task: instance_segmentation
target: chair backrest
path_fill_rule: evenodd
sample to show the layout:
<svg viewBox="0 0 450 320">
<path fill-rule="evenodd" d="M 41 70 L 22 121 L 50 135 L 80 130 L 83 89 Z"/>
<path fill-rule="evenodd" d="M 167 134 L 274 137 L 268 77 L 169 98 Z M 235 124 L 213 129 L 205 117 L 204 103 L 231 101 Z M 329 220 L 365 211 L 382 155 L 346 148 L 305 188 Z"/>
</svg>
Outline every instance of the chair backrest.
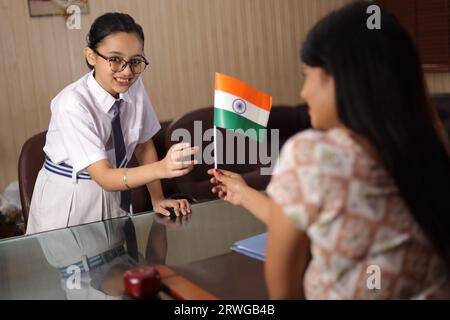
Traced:
<svg viewBox="0 0 450 320">
<path fill-rule="evenodd" d="M 173 145 L 184 139 L 177 137 L 178 133 L 183 133 L 178 129 L 183 129 L 185 133 L 189 133 L 192 145 L 201 146 L 201 152 L 205 152 L 206 156 L 210 154 L 212 140 L 202 139 L 205 132 L 213 128 L 214 110 L 213 106 L 195 110 L 180 117 L 172 122 L 167 129 L 166 134 L 166 148 L 168 150 Z M 270 129 L 279 129 L 280 148 L 291 135 L 310 127 L 308 112 L 306 106 L 302 105 L 297 107 L 283 106 L 275 106 L 272 110 L 267 128 Z M 260 169 L 263 165 L 258 157 L 256 164 L 250 164 L 248 151 L 255 147 L 257 143 L 245 137 L 245 145 L 238 146 L 235 142 L 233 151 L 234 153 L 234 161 L 232 165 L 226 163 L 219 165 L 219 168 L 240 173 L 250 186 L 260 190 L 265 188 L 270 180 L 270 176 L 261 176 Z M 174 179 L 180 192 L 184 194 L 190 195 L 199 200 L 216 198 L 216 195 L 211 193 L 211 186 L 207 170 L 213 167 L 213 164 L 208 164 L 202 161 L 199 165 L 196 165 L 192 172 L 185 176 Z M 227 156 L 227 150 L 225 141 L 233 138 L 238 134 L 218 128 L 218 132 L 223 138 L 223 144 L 217 143 L 218 158 L 226 162 Z M 245 153 L 245 164 L 238 164 L 237 159 L 237 154 L 241 155 Z M 268 134 L 268 150 L 270 150 L 270 134 Z M 174 138 L 172 142 L 172 136 L 175 132 Z"/>
<path fill-rule="evenodd" d="M 25 226 L 27 225 L 30 204 L 36 179 L 39 172 L 43 165 L 45 158 L 45 153 L 42 151 L 45 144 L 47 130 L 33 136 L 24 143 L 20 155 L 18 165 L 18 180 L 21 203 Z"/>
</svg>

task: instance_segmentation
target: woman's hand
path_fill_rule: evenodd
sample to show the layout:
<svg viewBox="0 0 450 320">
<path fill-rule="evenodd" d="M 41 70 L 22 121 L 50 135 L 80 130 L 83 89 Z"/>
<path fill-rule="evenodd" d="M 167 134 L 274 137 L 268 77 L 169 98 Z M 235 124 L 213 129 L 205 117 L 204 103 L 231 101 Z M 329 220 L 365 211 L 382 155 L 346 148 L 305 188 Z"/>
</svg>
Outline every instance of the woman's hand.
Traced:
<svg viewBox="0 0 450 320">
<path fill-rule="evenodd" d="M 192 170 L 194 165 L 198 163 L 197 160 L 183 160 L 183 158 L 189 157 L 199 151 L 199 148 L 196 146 L 191 148 L 189 143 L 179 143 L 172 146 L 167 153 L 166 157 L 160 161 L 162 172 L 162 178 L 168 178 L 179 177 L 184 175 L 188 173 Z"/>
<path fill-rule="evenodd" d="M 178 217 L 178 216 L 182 215 L 184 216 L 191 213 L 191 206 L 187 199 L 161 199 L 153 202 L 153 211 L 157 212 L 165 216 L 170 217 L 170 212 L 166 209 L 171 208 L 173 208 L 176 216 Z"/>
<path fill-rule="evenodd" d="M 212 193 L 217 193 L 220 199 L 227 201 L 233 204 L 238 206 L 242 205 L 242 201 L 244 190 L 247 186 L 245 181 L 239 174 L 224 170 L 210 169 L 207 173 L 213 176 L 210 180 L 210 182 L 217 185 L 212 188 Z"/>
</svg>

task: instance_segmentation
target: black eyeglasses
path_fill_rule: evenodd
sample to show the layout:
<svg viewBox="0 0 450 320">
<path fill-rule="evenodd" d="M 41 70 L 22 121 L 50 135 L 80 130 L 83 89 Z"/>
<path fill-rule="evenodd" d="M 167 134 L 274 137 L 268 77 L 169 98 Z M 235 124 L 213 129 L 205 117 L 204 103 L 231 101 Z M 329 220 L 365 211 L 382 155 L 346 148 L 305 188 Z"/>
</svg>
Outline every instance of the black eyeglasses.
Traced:
<svg viewBox="0 0 450 320">
<path fill-rule="evenodd" d="M 113 72 L 120 72 L 124 70 L 129 63 L 131 70 L 134 74 L 139 74 L 143 72 L 149 63 L 148 62 L 144 57 L 140 58 L 134 58 L 128 61 L 125 60 L 117 56 L 110 57 L 106 57 L 98 52 L 97 50 L 93 49 L 94 52 L 99 56 L 105 60 L 109 62 L 110 67 Z"/>
</svg>

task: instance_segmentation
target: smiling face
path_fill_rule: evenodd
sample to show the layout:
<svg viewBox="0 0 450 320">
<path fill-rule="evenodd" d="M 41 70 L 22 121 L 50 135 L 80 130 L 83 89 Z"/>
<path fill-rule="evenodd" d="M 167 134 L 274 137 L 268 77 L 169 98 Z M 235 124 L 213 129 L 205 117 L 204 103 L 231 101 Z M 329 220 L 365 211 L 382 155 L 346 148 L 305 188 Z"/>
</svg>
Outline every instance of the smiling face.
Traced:
<svg viewBox="0 0 450 320">
<path fill-rule="evenodd" d="M 337 109 L 335 89 L 334 78 L 328 74 L 321 68 L 304 65 L 305 82 L 301 92 L 301 96 L 308 104 L 312 127 L 318 129 L 326 130 L 342 126 L 337 115 Z"/>
<path fill-rule="evenodd" d="M 85 52 L 86 58 L 90 65 L 94 66 L 95 72 L 95 78 L 100 85 L 115 98 L 118 98 L 120 93 L 125 93 L 134 82 L 138 79 L 139 75 L 133 73 L 129 64 L 128 63 L 124 70 L 117 72 L 113 72 L 110 67 L 110 63 L 99 55 L 93 50 L 86 47 Z M 136 34 L 132 33 L 119 32 L 107 36 L 98 46 L 96 50 L 99 54 L 109 59 L 112 58 L 118 59 L 119 58 L 129 61 L 135 59 L 143 59 L 143 43 Z"/>
</svg>

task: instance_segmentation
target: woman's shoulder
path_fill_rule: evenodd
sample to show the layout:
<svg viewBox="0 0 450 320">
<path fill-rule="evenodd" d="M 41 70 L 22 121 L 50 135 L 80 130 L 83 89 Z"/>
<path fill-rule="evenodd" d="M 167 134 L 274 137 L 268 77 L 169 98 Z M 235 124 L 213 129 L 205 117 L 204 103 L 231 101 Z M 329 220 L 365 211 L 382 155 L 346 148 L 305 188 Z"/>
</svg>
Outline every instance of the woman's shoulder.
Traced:
<svg viewBox="0 0 450 320">
<path fill-rule="evenodd" d="M 357 157 L 367 158 L 363 151 L 346 130 L 342 129 L 332 129 L 327 131 L 323 131 L 312 129 L 307 129 L 291 137 L 283 148 L 285 153 L 292 154 L 299 164 L 306 164 L 319 166 L 325 168 L 346 168 L 350 171 L 353 166 L 353 164 Z"/>
<path fill-rule="evenodd" d="M 297 151 L 304 152 L 304 148 L 321 150 L 326 149 L 333 149 L 337 153 L 341 153 L 340 151 L 346 153 L 350 152 L 352 153 L 361 152 L 362 150 L 357 143 L 353 140 L 348 132 L 343 129 L 338 128 L 324 131 L 313 129 L 308 129 L 296 134 L 289 139 L 286 144 L 287 147 L 293 148 Z"/>
<path fill-rule="evenodd" d="M 382 185 L 391 184 L 389 176 L 382 166 L 375 162 L 369 155 L 352 137 L 349 131 L 338 128 L 325 131 L 311 130 L 306 130 L 293 136 L 286 144 L 286 153 L 292 155 L 296 165 L 301 167 L 306 165 L 315 167 L 324 175 L 329 175 L 349 178 L 355 176 L 359 177 L 361 180 L 370 181 L 378 185 Z"/>
</svg>

